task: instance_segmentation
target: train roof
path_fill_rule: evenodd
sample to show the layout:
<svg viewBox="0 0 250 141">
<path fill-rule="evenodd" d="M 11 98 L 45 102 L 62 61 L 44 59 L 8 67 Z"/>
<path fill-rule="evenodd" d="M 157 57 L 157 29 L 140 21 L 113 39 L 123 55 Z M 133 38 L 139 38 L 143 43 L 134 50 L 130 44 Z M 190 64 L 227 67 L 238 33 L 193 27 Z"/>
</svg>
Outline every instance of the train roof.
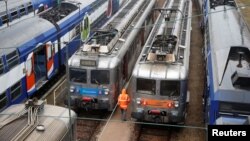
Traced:
<svg viewBox="0 0 250 141">
<path fill-rule="evenodd" d="M 44 105 L 44 109 L 38 114 L 39 125 L 43 125 L 45 129 L 44 131 L 40 131 L 35 128 L 27 137 L 25 140 L 41 140 L 52 141 L 61 140 L 62 137 L 66 134 L 68 129 L 71 128 L 69 122 L 69 110 L 66 108 L 61 107 L 52 105 Z M 5 141 L 10 140 L 22 130 L 28 124 L 28 120 L 27 115 L 25 115 L 0 128 L 0 140 L 1 140 Z M 18 105 L 13 105 L 2 112 L 1 112 L 0 116 L 0 120 L 1 126 L 7 120 L 12 118 L 17 115 L 17 113 L 24 109 L 25 105 L 23 104 L 16 104 Z M 76 117 L 76 116 L 75 112 L 71 111 L 72 123 L 73 123 Z"/>
<path fill-rule="evenodd" d="M 133 1 L 133 0 L 124 5 L 107 23 L 112 23 L 112 26 L 109 28 L 110 24 L 106 24 L 100 29 L 95 32 L 96 36 L 89 39 L 86 44 L 83 45 L 69 60 L 70 66 L 75 67 L 81 67 L 81 61 L 86 60 L 94 62 L 95 66 L 91 66 L 101 69 L 107 69 L 114 68 L 120 60 L 122 60 L 121 56 L 125 54 L 133 40 L 135 36 L 139 30 L 121 30 L 125 27 L 129 29 L 135 28 L 142 24 L 141 21 L 140 16 L 146 16 L 143 14 L 147 14 L 154 5 L 155 1 L 153 0 L 147 0 Z M 122 19 L 128 20 L 127 16 L 128 17 L 133 15 L 130 12 L 128 15 L 128 9 L 132 7 L 133 5 L 133 10 L 139 13 L 133 20 L 130 24 L 124 25 L 129 21 L 123 22 L 119 21 Z M 138 12 L 138 5 L 142 4 L 148 4 L 151 6 L 145 6 L 140 10 L 144 12 Z M 98 50 L 92 53 L 92 49 Z M 98 42 L 93 41 L 98 38 Z M 119 23 L 123 23 L 120 26 Z"/>
<path fill-rule="evenodd" d="M 189 1 L 183 2 L 185 1 L 170 1 L 165 7 L 169 9 L 173 7 L 178 7 L 183 11 L 184 15 L 178 12 L 177 14 L 167 13 L 161 14 L 158 18 L 155 25 L 150 34 L 143 49 L 134 69 L 133 74 L 134 77 L 138 77 L 152 79 L 177 80 L 182 80 L 187 79 L 189 62 L 190 39 L 191 25 L 191 20 L 186 17 L 191 16 L 191 7 L 192 3 Z M 184 26 L 180 26 L 182 16 L 185 16 L 183 22 Z M 166 21 L 166 15 L 169 15 L 170 22 Z"/>
<path fill-rule="evenodd" d="M 37 17 L 39 16 L 35 16 L 31 18 L 30 18 L 18 23 L 14 24 L 11 26 L 7 28 L 0 30 L 0 37 L 1 47 L 0 45 L 1 52 L 0 56 L 4 55 L 2 54 L 7 54 L 18 48 L 20 52 L 24 51 L 27 47 L 34 46 L 34 44 L 33 43 L 29 43 L 29 41 L 36 40 L 41 40 L 41 38 L 43 38 L 49 30 L 50 29 L 54 28 L 54 25 L 48 21 L 44 19 Z M 54 31 L 56 30 L 55 28 Z"/>
<path fill-rule="evenodd" d="M 210 14 L 209 19 L 210 40 L 211 52 L 207 53 L 212 56 L 212 62 L 211 66 L 213 66 L 213 78 L 214 90 L 217 91 L 217 90 L 221 91 L 225 94 L 232 94 L 230 98 L 234 97 L 240 101 L 240 102 L 245 101 L 250 101 L 249 95 L 248 98 L 242 95 L 232 95 L 236 92 L 238 93 L 240 92 L 245 94 L 249 93 L 250 87 L 249 83 L 250 77 L 249 62 L 250 64 L 250 34 L 247 28 L 241 18 L 238 12 L 234 7 L 230 6 L 218 6 L 214 9 L 210 9 L 213 14 Z M 238 67 L 239 62 L 241 58 L 242 60 L 242 66 Z M 217 98 L 229 98 L 221 95 Z M 242 54 L 242 59 L 239 55 Z"/>
<path fill-rule="evenodd" d="M 233 46 L 246 46 L 249 50 L 250 48 L 250 36 L 249 32 L 246 27 L 243 30 L 243 35 L 241 35 L 241 28 L 239 19 L 240 19 L 239 15 L 236 9 L 234 10 L 233 11 L 231 6 L 226 6 L 228 10 L 223 11 L 224 10 L 224 6 L 218 6 L 215 10 L 211 9 L 211 12 L 217 11 L 221 11 L 221 12 L 214 13 L 211 15 L 210 26 L 211 49 L 214 60 L 216 71 L 217 72 L 216 76 L 218 76 L 217 83 L 219 83 L 222 79 L 223 73 L 226 66 L 226 64 L 228 57 L 230 49 Z M 235 69 L 228 69 L 227 72 L 232 74 L 235 71 L 236 67 L 231 66 Z M 231 86 L 225 82 L 229 82 L 225 79 L 223 84 L 224 87 L 228 87 Z"/>
</svg>

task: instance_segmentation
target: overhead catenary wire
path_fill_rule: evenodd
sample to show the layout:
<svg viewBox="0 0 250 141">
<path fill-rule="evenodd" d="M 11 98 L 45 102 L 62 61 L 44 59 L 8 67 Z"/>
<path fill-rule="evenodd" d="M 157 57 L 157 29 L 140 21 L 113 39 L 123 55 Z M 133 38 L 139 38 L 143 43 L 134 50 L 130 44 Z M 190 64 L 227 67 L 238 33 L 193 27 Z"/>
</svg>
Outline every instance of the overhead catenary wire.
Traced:
<svg viewBox="0 0 250 141">
<path fill-rule="evenodd" d="M 234 10 L 236 9 L 250 7 L 250 3 L 248 4 L 247 4 L 243 6 L 234 7 L 217 11 L 213 12 L 207 13 L 208 15 L 218 13 L 223 12 L 230 10 Z M 166 21 L 161 22 L 163 23 L 157 23 L 145 26 L 138 27 L 136 28 L 134 27 L 126 29 L 126 31 L 134 30 L 137 29 L 148 28 L 152 28 L 154 26 L 162 26 L 160 25 L 165 24 Z M 175 22 L 181 20 L 196 18 L 205 15 L 203 14 L 198 14 L 196 15 L 195 15 L 179 19 L 178 19 L 167 21 L 168 23 Z M 80 45 L 82 40 L 80 39 L 75 39 L 73 37 L 71 41 L 69 38 L 69 42 L 71 43 L 76 42 L 80 42 Z M 61 30 L 52 36 L 51 38 L 53 38 L 57 36 L 66 30 L 68 29 L 64 28 L 65 29 Z M 18 48 L 18 46 L 15 46 L 11 47 L 1 47 L 0 50 L 1 52 L 1 49 L 7 49 L 5 50 L 16 48 Z M 98 37 L 104 37 L 108 35 L 112 35 L 114 33 L 112 32 L 109 33 L 95 36 Z M 25 53 L 21 55 L 19 55 L 19 58 L 21 58 L 26 56 L 30 53 L 28 52 Z M 66 44 L 63 42 L 59 42 L 55 43 L 51 43 L 54 45 L 59 44 Z M 69 26 L 69 27 L 75 24 L 76 23 L 78 23 L 78 21 L 76 21 Z M 29 47 L 35 47 L 38 45 L 29 45 L 31 46 L 26 46 Z M 38 44 L 41 45 L 46 45 L 46 43 L 40 43 L 42 44 Z M 68 46 L 65 45 L 66 49 Z M 115 23 L 120 23 L 118 22 L 117 22 Z M 13 60 L 11 61 L 16 61 L 14 60 Z M 241 14 L 240 16 L 242 16 Z M 94 28 L 93 30 L 95 30 Z M 0 31 L 1 33 L 1 29 Z"/>
<path fill-rule="evenodd" d="M 197 126 L 189 124 L 190 125 L 185 125 L 169 124 L 157 123 L 143 122 L 128 120 L 126 121 L 122 121 L 124 122 L 137 124 L 146 125 L 154 125 L 166 127 L 171 127 L 182 128 L 186 128 L 202 130 L 207 130 L 207 127 L 206 126 L 202 127 L 204 126 Z M 111 115 L 108 119 L 96 118 L 79 117 L 76 117 L 76 119 L 85 120 L 100 121 L 104 121 L 104 122 L 108 121 L 113 122 L 121 122 L 121 120 L 117 120 L 111 119 L 109 118 L 113 116 Z M 53 116 L 45 115 L 47 116 L 43 115 L 44 116 L 38 115 L 38 118 L 45 117 L 56 118 L 60 117 L 61 118 L 71 118 L 67 116 Z M 18 115 L 16 114 L 4 114 L 0 113 L 0 115 Z M 115 110 L 117 108 L 117 104 L 116 107 L 112 110 Z"/>
<path fill-rule="evenodd" d="M 159 26 L 166 23 L 165 22 L 165 21 L 161 23 L 152 24 L 145 26 L 138 27 L 136 28 L 134 27 L 126 29 L 126 31 L 145 28 L 150 28 L 154 26 Z M 175 20 L 166 21 L 169 23 L 179 21 L 186 19 L 190 19 L 199 17 L 204 15 L 206 14 L 196 14 L 198 15 L 190 16 L 188 17 Z M 226 11 L 230 10 L 234 10 L 240 8 L 250 7 L 250 3 L 243 6 L 240 6 L 226 9 Z M 8 47 L 1 47 L 0 50 L 3 49 L 9 49 L 18 48 L 18 46 L 10 46 Z M 222 12 L 225 12 L 225 10 L 220 10 L 218 11 L 206 13 L 209 15 Z M 110 35 L 114 33 L 112 32 L 110 33 L 99 35 L 95 36 L 97 37 L 100 37 Z M 60 31 L 59 32 L 51 37 L 52 38 L 56 37 L 57 36 L 66 30 L 66 29 Z M 77 42 L 82 40 L 80 39 L 76 39 L 78 40 L 72 40 L 69 42 Z M 55 45 L 56 44 L 61 44 L 64 42 L 60 42 L 56 43 L 51 43 Z M 35 47 L 38 45 L 29 45 L 31 46 L 26 46 L 29 47 Z M 46 45 L 46 43 L 41 43 L 43 44 L 38 44 L 41 45 Z M 70 26 L 75 24 L 76 23 L 72 23 Z M 113 22 L 116 23 L 120 23 L 118 22 Z M 25 20 L 27 20 L 26 18 Z M 95 30 L 94 28 L 93 30 Z M 0 31 L 1 33 L 1 29 Z"/>
</svg>

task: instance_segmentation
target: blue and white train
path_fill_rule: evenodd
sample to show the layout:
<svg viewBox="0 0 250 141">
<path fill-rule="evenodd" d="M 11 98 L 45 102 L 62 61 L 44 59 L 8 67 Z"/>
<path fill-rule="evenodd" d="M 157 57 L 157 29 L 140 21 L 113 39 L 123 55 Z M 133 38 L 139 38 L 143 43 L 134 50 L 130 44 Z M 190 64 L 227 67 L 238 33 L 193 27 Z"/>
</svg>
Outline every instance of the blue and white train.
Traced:
<svg viewBox="0 0 250 141">
<path fill-rule="evenodd" d="M 207 81 L 204 96 L 206 118 L 207 124 L 249 124 L 250 112 L 250 65 L 250 33 L 237 8 L 237 6 L 233 0 L 204 0 L 204 17 L 203 22 L 205 28 L 204 31 L 205 51 L 204 49 L 206 68 L 206 75 Z"/>
<path fill-rule="evenodd" d="M 41 12 L 42 8 L 44 10 L 53 6 L 55 6 L 56 2 L 56 0 L 0 0 L 0 26 L 6 25 L 8 22 L 12 22 L 17 19 L 20 19 L 26 16 L 31 15 L 33 16 L 35 14 L 40 10 Z"/>
<path fill-rule="evenodd" d="M 19 103 L 31 96 L 59 72 L 61 67 L 64 66 L 67 61 L 66 55 L 67 51 L 69 58 L 77 49 L 80 45 L 82 41 L 90 35 L 90 29 L 99 26 L 105 22 L 114 12 L 118 10 L 121 3 L 119 0 L 75 0 L 74 2 L 70 1 L 63 1 L 60 5 L 31 18 L 26 19 L 7 28 L 0 30 L 0 88 L 0 110 L 12 104 Z"/>
</svg>

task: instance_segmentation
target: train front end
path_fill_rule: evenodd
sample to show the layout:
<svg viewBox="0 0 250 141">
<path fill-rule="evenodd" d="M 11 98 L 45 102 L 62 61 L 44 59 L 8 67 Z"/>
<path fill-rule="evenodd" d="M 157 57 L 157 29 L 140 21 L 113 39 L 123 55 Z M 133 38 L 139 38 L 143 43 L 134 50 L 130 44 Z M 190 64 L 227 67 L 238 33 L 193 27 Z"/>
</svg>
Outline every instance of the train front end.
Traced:
<svg viewBox="0 0 250 141">
<path fill-rule="evenodd" d="M 110 101 L 112 96 L 111 96 L 113 92 L 111 91 L 110 78 L 111 74 L 110 70 L 102 69 L 96 69 L 94 66 L 97 62 L 93 60 L 92 61 L 88 60 L 81 60 L 81 65 L 94 65 L 92 66 L 84 69 L 80 67 L 81 68 L 77 68 L 71 67 L 69 71 L 70 79 L 70 89 L 71 105 L 73 105 L 79 108 L 90 109 L 110 109 Z"/>
<path fill-rule="evenodd" d="M 187 84 L 187 80 L 183 79 L 158 79 L 150 77 L 146 78 L 145 76 L 144 78 L 140 76 L 141 77 L 135 77 L 132 81 L 133 86 L 132 89 L 133 98 L 132 103 L 132 117 L 139 120 L 146 121 L 162 123 L 184 123 L 186 114 L 186 106 L 188 99 Z M 154 69 L 159 69 L 158 67 Z"/>
</svg>

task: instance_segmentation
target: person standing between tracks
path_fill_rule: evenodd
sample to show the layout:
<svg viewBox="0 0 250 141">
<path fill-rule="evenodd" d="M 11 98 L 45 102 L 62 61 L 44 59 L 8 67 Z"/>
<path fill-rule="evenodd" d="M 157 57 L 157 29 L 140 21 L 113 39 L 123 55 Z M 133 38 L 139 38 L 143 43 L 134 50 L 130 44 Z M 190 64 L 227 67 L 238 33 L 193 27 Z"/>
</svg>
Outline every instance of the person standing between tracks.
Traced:
<svg viewBox="0 0 250 141">
<path fill-rule="evenodd" d="M 122 93 L 119 95 L 118 100 L 118 104 L 121 110 L 121 120 L 125 121 L 126 119 L 126 114 L 129 102 L 130 102 L 130 98 L 128 94 L 126 93 L 126 89 L 122 89 Z"/>
</svg>

